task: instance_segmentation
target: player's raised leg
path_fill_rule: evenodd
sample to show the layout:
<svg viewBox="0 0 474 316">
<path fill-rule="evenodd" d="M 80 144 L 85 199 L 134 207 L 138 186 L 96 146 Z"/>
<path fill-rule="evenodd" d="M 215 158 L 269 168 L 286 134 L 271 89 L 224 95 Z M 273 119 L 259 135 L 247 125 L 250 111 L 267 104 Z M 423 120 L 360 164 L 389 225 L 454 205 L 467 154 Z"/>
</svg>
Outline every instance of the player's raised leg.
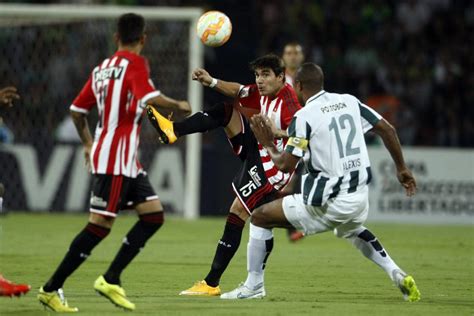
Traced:
<svg viewBox="0 0 474 316">
<path fill-rule="evenodd" d="M 233 116 L 236 121 L 238 113 L 230 103 L 218 103 L 209 109 L 195 114 L 179 122 L 174 122 L 161 115 L 158 110 L 151 106 L 147 106 L 147 114 L 150 121 L 157 131 L 161 142 L 167 144 L 172 144 L 180 137 L 195 133 L 202 133 L 221 127 L 227 127 L 230 123 Z"/>
<path fill-rule="evenodd" d="M 375 235 L 365 227 L 361 225 L 361 227 L 346 235 L 340 228 L 336 229 L 336 233 L 339 237 L 342 234 L 367 258 L 383 269 L 394 283 L 399 287 L 404 297 L 404 299 L 411 302 L 419 300 L 421 296 L 414 279 L 412 276 L 406 274 L 393 260 Z"/>
<path fill-rule="evenodd" d="M 153 200 L 138 204 L 135 208 L 140 218 L 125 237 L 121 247 L 105 274 L 97 279 L 94 284 L 94 288 L 98 293 L 107 298 L 114 304 L 127 310 L 134 310 L 136 305 L 127 298 L 125 291 L 122 287 L 120 277 L 123 271 L 128 265 L 138 254 L 145 245 L 148 240 L 158 231 L 163 224 L 164 219 L 163 207 L 159 199 Z"/>
<path fill-rule="evenodd" d="M 218 243 L 209 273 L 203 280 L 197 282 L 190 288 L 181 292 L 180 295 L 209 296 L 217 296 L 221 294 L 221 291 L 219 285 L 221 277 L 240 246 L 242 236 L 242 232 L 245 225 L 245 222 L 249 215 L 236 197 L 232 205 L 225 225 L 223 234 Z"/>
<path fill-rule="evenodd" d="M 248 275 L 246 281 L 232 291 L 221 295 L 220 299 L 250 299 L 263 298 L 266 294 L 264 286 L 264 271 L 267 260 L 273 248 L 273 236 L 272 227 L 294 228 L 287 220 L 283 212 L 282 205 L 283 199 L 279 199 L 256 208 L 252 214 L 250 228 L 250 236 L 247 251 L 247 265 Z"/>
<path fill-rule="evenodd" d="M 45 306 L 56 312 L 77 312 L 78 308 L 69 306 L 65 298 L 62 288 L 65 281 L 89 256 L 91 252 L 109 233 L 113 223 L 114 217 L 105 217 L 98 214 L 90 213 L 89 221 L 85 228 L 74 238 L 64 258 L 52 276 L 40 289 L 37 297 L 40 302 Z"/>
<path fill-rule="evenodd" d="M 155 108 L 147 105 L 147 114 L 152 124 L 158 132 L 160 141 L 166 144 L 175 142 L 177 138 L 193 133 L 204 132 L 220 127 L 227 127 L 232 118 L 238 118 L 236 111 L 232 104 L 220 103 L 205 111 L 199 112 L 180 122 L 172 122 L 159 113 Z M 234 82 L 229 82 L 211 77 L 205 69 L 197 68 L 191 74 L 193 80 L 197 81 L 206 87 L 212 88 L 222 94 L 234 99 L 238 97 L 243 87 L 241 84 Z"/>
</svg>

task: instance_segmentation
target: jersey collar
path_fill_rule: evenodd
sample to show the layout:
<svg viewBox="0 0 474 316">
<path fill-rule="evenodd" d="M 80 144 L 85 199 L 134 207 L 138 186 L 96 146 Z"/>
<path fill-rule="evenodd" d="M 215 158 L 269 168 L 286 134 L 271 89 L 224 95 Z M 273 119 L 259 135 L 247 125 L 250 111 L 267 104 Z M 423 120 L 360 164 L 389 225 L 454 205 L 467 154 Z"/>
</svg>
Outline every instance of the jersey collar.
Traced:
<svg viewBox="0 0 474 316">
<path fill-rule="evenodd" d="M 141 56 L 133 52 L 125 50 L 119 50 L 121 51 L 116 51 L 115 55 L 118 56 L 120 56 L 131 59 L 136 58 Z"/>
<path fill-rule="evenodd" d="M 305 105 L 306 105 L 311 102 L 315 100 L 325 93 L 327 92 L 325 90 L 321 90 L 321 91 L 311 97 L 306 101 Z"/>
</svg>

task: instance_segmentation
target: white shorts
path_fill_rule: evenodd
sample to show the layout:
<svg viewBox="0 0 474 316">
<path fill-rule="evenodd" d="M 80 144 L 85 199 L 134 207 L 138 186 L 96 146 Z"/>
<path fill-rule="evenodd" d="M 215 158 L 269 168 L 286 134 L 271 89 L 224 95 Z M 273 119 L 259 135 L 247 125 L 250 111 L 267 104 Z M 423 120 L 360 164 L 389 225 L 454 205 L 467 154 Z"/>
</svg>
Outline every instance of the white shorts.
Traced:
<svg viewBox="0 0 474 316">
<path fill-rule="evenodd" d="M 368 187 L 366 186 L 355 192 L 348 194 L 340 194 L 335 198 L 329 199 L 325 205 L 317 207 L 304 204 L 302 194 L 296 194 L 287 196 L 283 198 L 282 206 L 286 218 L 295 228 L 305 233 L 305 235 L 310 235 L 333 230 L 338 237 L 349 237 L 355 232 L 359 230 L 367 218 L 369 206 L 368 197 Z"/>
</svg>

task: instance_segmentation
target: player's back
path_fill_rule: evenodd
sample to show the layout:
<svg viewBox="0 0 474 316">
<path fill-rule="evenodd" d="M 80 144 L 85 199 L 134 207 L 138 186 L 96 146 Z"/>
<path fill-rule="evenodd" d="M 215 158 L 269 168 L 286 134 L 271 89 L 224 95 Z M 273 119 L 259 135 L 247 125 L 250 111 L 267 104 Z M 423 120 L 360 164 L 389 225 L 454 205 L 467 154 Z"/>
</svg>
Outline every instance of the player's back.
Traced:
<svg viewBox="0 0 474 316">
<path fill-rule="evenodd" d="M 93 106 L 97 105 L 99 117 L 95 132 L 94 143 L 91 154 L 92 173 L 123 175 L 135 178 L 142 168 L 137 159 L 137 155 L 143 110 L 147 100 L 153 97 L 158 96 L 160 92 L 156 91 L 149 78 L 149 68 L 145 58 L 128 51 L 118 51 L 112 56 L 106 59 L 93 69 L 89 79 L 80 94 L 74 101 L 71 110 L 87 113 Z"/>
<path fill-rule="evenodd" d="M 306 106 L 295 115 L 299 118 L 295 122 L 298 126 L 290 126 L 290 130 L 294 127 L 307 133 L 305 139 L 309 140 L 308 147 L 310 155 L 306 158 L 309 172 L 306 186 L 310 191 L 314 185 L 320 192 L 318 201 L 308 201 L 309 204 L 317 204 L 322 205 L 326 199 L 341 194 L 355 192 L 370 182 L 371 178 L 370 162 L 364 137 L 364 133 L 372 127 L 380 117 L 361 103 L 353 96 L 346 94 L 339 94 L 322 91 L 307 100 Z M 314 196 L 316 192 L 306 192 L 307 197 Z M 289 130 L 290 136 L 293 131 Z"/>
</svg>

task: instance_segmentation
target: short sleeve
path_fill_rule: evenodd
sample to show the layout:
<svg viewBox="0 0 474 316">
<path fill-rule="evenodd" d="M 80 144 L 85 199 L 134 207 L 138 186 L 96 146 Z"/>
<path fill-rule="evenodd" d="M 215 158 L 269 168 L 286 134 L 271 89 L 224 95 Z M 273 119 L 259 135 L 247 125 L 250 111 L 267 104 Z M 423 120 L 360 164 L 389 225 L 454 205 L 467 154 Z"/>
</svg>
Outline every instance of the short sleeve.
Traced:
<svg viewBox="0 0 474 316">
<path fill-rule="evenodd" d="M 308 122 L 301 116 L 296 115 L 292 120 L 287 130 L 289 138 L 287 143 L 285 147 L 285 151 L 297 157 L 302 158 L 308 148 L 311 132 L 311 128 Z"/>
<path fill-rule="evenodd" d="M 366 105 L 359 102 L 359 108 L 361 116 L 361 121 L 364 134 L 365 133 L 366 133 L 374 127 L 382 118 L 382 116 L 374 110 Z"/>
<path fill-rule="evenodd" d="M 96 99 L 94 93 L 92 89 L 92 77 L 90 76 L 86 83 L 79 94 L 74 100 L 71 106 L 70 105 L 70 110 L 73 111 L 82 113 L 87 114 L 91 110 L 94 105 L 96 105 Z"/>
<path fill-rule="evenodd" d="M 148 64 L 146 59 L 142 58 L 135 61 L 130 65 L 131 67 L 127 74 L 127 78 L 131 92 L 136 99 L 140 100 L 145 104 L 150 98 L 156 97 L 160 95 L 160 91 L 156 90 L 155 86 L 150 78 L 150 73 Z"/>
<path fill-rule="evenodd" d="M 261 97 L 256 85 L 254 83 L 253 85 L 249 85 L 241 87 L 238 97 L 239 102 L 242 107 L 251 108 L 259 110 L 261 109 L 260 100 Z"/>
</svg>

